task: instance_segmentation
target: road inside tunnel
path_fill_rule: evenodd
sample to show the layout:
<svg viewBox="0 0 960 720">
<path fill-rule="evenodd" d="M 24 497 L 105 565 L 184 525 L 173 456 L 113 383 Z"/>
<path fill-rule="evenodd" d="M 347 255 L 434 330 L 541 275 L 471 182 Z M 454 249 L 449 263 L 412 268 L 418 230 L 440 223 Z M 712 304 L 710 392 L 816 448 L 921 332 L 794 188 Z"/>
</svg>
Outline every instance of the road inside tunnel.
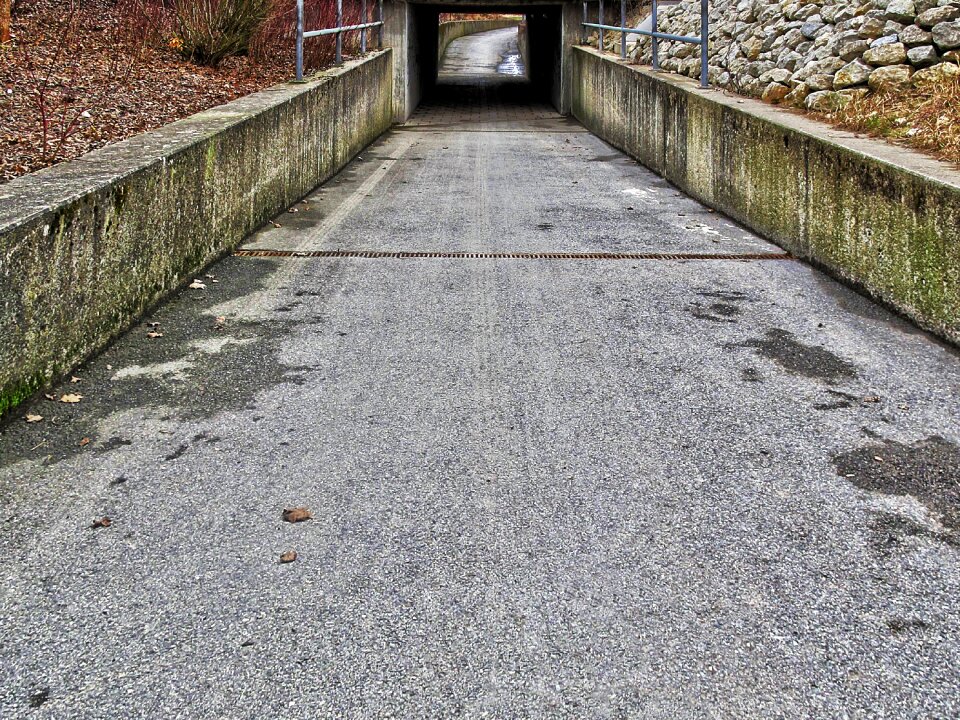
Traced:
<svg viewBox="0 0 960 720">
<path fill-rule="evenodd" d="M 23 411 L 45 415 L 45 423 L 0 426 L 0 554 L 5 576 L 0 608 L 0 705 L 3 717 L 610 717 L 956 716 L 960 711 L 960 544 L 955 487 L 960 454 L 958 353 L 677 190 L 531 93 L 524 77 L 497 71 L 516 45 L 509 29 L 455 40 L 439 69 L 437 90 L 333 179 L 254 234 L 237 254 L 216 264 L 53 392 L 82 392 L 82 402 L 66 406 L 37 397 Z M 283 509 L 309 507 L 311 521 L 284 523 Z"/>
<path fill-rule="evenodd" d="M 485 84 L 522 86 L 529 96 L 530 88 L 519 46 L 519 27 L 510 27 L 471 34 L 454 40 L 444 54 L 438 69 L 438 85 L 441 92 L 452 86 L 471 86 Z"/>
</svg>

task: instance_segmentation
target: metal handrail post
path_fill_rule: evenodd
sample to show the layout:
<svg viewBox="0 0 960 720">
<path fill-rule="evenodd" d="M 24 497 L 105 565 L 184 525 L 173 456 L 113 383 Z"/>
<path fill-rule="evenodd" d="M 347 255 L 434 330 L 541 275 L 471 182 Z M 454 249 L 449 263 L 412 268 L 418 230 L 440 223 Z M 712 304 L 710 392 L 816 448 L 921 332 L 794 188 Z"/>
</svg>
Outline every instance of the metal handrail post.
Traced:
<svg viewBox="0 0 960 720">
<path fill-rule="evenodd" d="M 621 58 L 626 60 L 627 52 L 627 33 L 623 30 L 621 33 Z M 627 13 L 626 0 L 621 0 L 621 26 L 626 29 L 627 23 Z"/>
<path fill-rule="evenodd" d="M 384 36 L 383 27 L 383 0 L 378 0 L 377 13 L 378 13 L 377 20 L 380 23 L 378 27 L 378 49 L 382 49 L 383 45 L 383 34 Z"/>
<path fill-rule="evenodd" d="M 366 54 L 367 50 L 367 29 L 363 28 L 360 32 L 361 50 L 361 54 Z M 366 0 L 362 0 L 361 5 L 361 17 L 362 15 L 361 23 L 366 23 L 368 19 L 367 6 Z"/>
<path fill-rule="evenodd" d="M 304 21 L 304 0 L 297 0 L 297 7 L 296 50 L 296 66 L 295 79 L 299 82 L 303 80 L 303 43 Z"/>
<path fill-rule="evenodd" d="M 703 89 L 708 87 L 708 53 L 709 31 L 708 4 L 708 0 L 701 0 L 701 25 L 700 29 L 701 35 L 701 62 L 700 85 Z"/>
<path fill-rule="evenodd" d="M 659 69 L 659 59 L 658 55 L 659 47 L 659 43 L 658 38 L 654 35 L 652 38 L 651 48 L 652 56 L 652 67 L 655 71 Z M 658 25 L 658 5 L 657 0 L 652 0 L 651 15 L 651 28 L 654 33 L 659 32 Z"/>
<path fill-rule="evenodd" d="M 335 61 L 338 66 L 342 63 L 342 32 L 336 32 L 336 44 Z M 342 0 L 337 0 L 336 7 L 336 22 L 338 30 L 342 30 L 343 24 L 343 13 Z"/>
<path fill-rule="evenodd" d="M 604 25 L 604 0 L 599 0 L 598 19 L 598 25 Z M 598 28 L 598 51 L 603 52 L 604 36 L 604 32 L 603 28 Z"/>
</svg>

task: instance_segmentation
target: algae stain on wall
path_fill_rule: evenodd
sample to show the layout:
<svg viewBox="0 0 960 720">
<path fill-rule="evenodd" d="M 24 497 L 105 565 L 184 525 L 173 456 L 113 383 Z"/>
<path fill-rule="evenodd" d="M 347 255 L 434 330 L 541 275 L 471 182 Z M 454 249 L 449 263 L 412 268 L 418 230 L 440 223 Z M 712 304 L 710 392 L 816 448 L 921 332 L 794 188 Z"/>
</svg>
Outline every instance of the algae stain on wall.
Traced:
<svg viewBox="0 0 960 720">
<path fill-rule="evenodd" d="M 812 131 L 802 131 L 713 98 L 681 80 L 666 79 L 583 48 L 574 48 L 573 113 L 586 127 L 696 197 L 914 320 L 917 324 L 955 343 L 960 343 L 960 186 L 939 182 L 897 165 L 862 155 Z M 632 113 L 610 113 L 603 105 L 625 97 L 636 97 L 636 105 Z"/>
</svg>

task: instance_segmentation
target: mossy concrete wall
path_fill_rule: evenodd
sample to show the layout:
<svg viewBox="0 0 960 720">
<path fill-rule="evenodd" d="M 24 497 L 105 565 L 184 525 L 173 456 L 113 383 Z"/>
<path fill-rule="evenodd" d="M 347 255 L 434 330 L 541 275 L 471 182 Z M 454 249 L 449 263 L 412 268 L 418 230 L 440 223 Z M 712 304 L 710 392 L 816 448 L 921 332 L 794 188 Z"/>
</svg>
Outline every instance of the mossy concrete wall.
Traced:
<svg viewBox="0 0 960 720">
<path fill-rule="evenodd" d="M 444 53 L 451 42 L 456 39 L 471 34 L 492 30 L 519 26 L 519 19 L 504 18 L 502 19 L 478 20 L 452 21 L 439 23 L 438 62 L 442 60 Z"/>
<path fill-rule="evenodd" d="M 954 343 L 960 343 L 960 171 L 908 150 L 834 129 L 800 115 L 714 90 L 701 90 L 692 80 L 631 66 L 590 49 L 577 47 L 574 53 L 572 112 L 587 128 L 658 173 L 689 194 L 907 316 L 921 326 Z"/>
<path fill-rule="evenodd" d="M 0 187 L 0 414 L 103 347 L 167 293 L 240 242 L 250 232 L 326 180 L 390 126 L 392 117 L 392 55 L 386 50 L 320 74 L 304 84 L 282 84 L 83 156 L 79 159 L 14 180 Z"/>
</svg>

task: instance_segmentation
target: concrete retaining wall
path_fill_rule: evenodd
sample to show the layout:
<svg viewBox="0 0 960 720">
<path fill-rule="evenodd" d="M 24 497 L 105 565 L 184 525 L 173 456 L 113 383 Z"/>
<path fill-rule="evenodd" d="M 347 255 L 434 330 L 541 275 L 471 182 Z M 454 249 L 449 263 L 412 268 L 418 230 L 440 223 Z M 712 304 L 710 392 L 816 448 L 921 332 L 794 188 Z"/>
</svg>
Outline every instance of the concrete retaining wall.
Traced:
<svg viewBox="0 0 960 720">
<path fill-rule="evenodd" d="M 519 20 L 506 18 L 493 20 L 472 20 L 443 22 L 439 24 L 438 61 L 442 60 L 444 53 L 451 42 L 456 39 L 471 34 L 509 27 L 513 27 L 519 24 Z"/>
<path fill-rule="evenodd" d="M 590 49 L 575 48 L 572 90 L 572 113 L 591 131 L 628 153 L 688 193 L 907 316 L 921 326 L 955 343 L 960 343 L 960 171 L 905 149 L 833 129 L 802 116 L 774 109 L 762 103 L 698 89 L 693 81 L 628 65 Z"/>
<path fill-rule="evenodd" d="M 55 377 L 60 376 L 98 350 L 184 280 L 233 247 L 257 227 L 326 180 L 390 126 L 392 117 L 392 54 L 388 49 L 317 76 L 305 84 L 282 84 L 89 154 L 77 160 L 0 185 L 0 414 Z"/>
</svg>

